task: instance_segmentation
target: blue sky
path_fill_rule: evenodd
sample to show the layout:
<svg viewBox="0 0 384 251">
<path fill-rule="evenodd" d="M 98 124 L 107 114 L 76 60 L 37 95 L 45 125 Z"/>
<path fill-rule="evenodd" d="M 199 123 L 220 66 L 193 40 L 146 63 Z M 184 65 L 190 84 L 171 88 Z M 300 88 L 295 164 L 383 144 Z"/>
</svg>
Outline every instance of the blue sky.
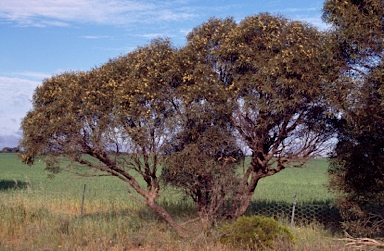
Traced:
<svg viewBox="0 0 384 251">
<path fill-rule="evenodd" d="M 310 23 L 322 29 L 327 28 L 321 20 L 321 11 L 323 0 L 205 0 L 164 0 L 160 1 L 120 0 L 0 0 L 0 150 L 6 146 L 16 146 L 21 136 L 20 121 L 32 107 L 31 100 L 35 88 L 41 83 L 43 79 L 70 70 L 87 70 L 100 65 L 115 57 L 125 54 L 139 46 L 147 44 L 155 37 L 169 37 L 176 46 L 183 46 L 185 42 L 185 36 L 193 28 L 212 17 L 233 17 L 239 22 L 245 17 L 262 12 L 269 12 L 273 14 L 280 14 L 292 19 Z"/>
</svg>

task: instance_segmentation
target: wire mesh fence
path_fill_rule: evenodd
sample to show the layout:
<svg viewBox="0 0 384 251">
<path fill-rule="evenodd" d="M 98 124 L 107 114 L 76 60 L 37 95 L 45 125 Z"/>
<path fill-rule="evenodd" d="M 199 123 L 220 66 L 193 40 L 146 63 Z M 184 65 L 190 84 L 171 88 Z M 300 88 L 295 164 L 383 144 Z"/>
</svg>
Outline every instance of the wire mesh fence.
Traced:
<svg viewBox="0 0 384 251">
<path fill-rule="evenodd" d="M 54 191 L 36 186 L 27 186 L 18 188 L 28 193 L 28 197 L 35 195 L 46 203 L 52 200 L 57 204 L 56 207 L 62 206 L 64 211 L 69 200 L 76 204 L 78 213 L 82 215 L 88 212 L 90 207 L 100 203 L 112 205 L 119 205 L 119 207 L 130 206 L 140 207 L 140 203 L 137 202 L 130 197 L 127 188 L 123 186 L 103 186 L 92 184 L 85 185 L 85 183 L 70 186 L 65 189 L 58 191 Z M 325 201 L 318 204 L 301 202 L 296 204 L 295 202 L 290 203 L 286 202 L 256 200 L 251 202 L 248 210 L 248 214 L 257 215 L 261 215 L 278 219 L 283 219 L 296 225 L 312 223 L 314 222 L 319 223 L 327 228 L 340 228 L 341 217 L 338 209 L 330 205 L 330 203 Z M 166 203 L 166 207 L 172 211 L 180 214 L 183 211 L 193 212 L 194 208 L 193 203 L 189 200 L 185 200 L 172 196 L 172 199 L 162 199 L 160 203 Z M 8 186 L 15 186 L 13 183 Z M 171 193 L 167 195 L 174 195 Z"/>
<path fill-rule="evenodd" d="M 325 226 L 327 228 L 332 228 L 332 229 L 340 227 L 341 217 L 338 209 L 328 204 L 298 204 L 294 206 L 294 208 L 292 204 L 285 203 L 263 202 L 253 202 L 250 207 L 249 212 L 253 214 L 261 215 L 278 219 L 285 219 L 289 220 L 292 224 L 306 224 L 315 222 Z"/>
<path fill-rule="evenodd" d="M 342 219 L 339 210 L 335 207 L 331 205 L 330 201 L 326 201 L 318 203 L 304 203 L 306 202 L 295 203 L 268 201 L 253 200 L 250 204 L 248 211 L 249 214 L 258 215 L 287 220 L 296 225 L 300 225 L 314 223 L 318 223 L 329 229 L 340 229 Z M 174 199 L 162 199 L 160 203 L 173 211 L 180 213 L 180 211 L 186 210 L 190 212 L 194 208 L 193 204 L 190 200 L 176 199 L 179 196 L 170 196 Z M 85 199 L 86 203 L 100 198 L 100 193 L 99 189 L 90 187 L 87 186 L 87 193 Z M 115 199 L 120 201 L 121 196 L 116 195 Z M 126 190 L 122 191 L 118 191 L 126 194 Z"/>
</svg>

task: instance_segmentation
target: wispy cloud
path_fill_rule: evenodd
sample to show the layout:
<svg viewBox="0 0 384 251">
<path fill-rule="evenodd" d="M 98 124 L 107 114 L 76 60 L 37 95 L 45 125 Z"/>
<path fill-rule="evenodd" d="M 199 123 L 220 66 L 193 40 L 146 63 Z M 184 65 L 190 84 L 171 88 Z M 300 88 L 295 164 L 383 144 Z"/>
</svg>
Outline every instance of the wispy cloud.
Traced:
<svg viewBox="0 0 384 251">
<path fill-rule="evenodd" d="M 186 35 L 192 31 L 192 28 L 188 29 L 180 29 L 180 31 L 179 32 L 184 35 Z"/>
<path fill-rule="evenodd" d="M 281 12 L 285 12 L 283 13 L 292 12 L 290 13 L 297 12 L 302 12 L 317 11 L 320 9 L 312 7 L 310 8 L 289 8 L 278 10 L 276 11 Z"/>
<path fill-rule="evenodd" d="M 6 83 L 13 84 L 17 83 L 18 84 L 28 84 L 35 83 L 33 84 L 39 83 L 45 79 L 49 78 L 53 75 L 51 74 L 41 72 L 25 71 L 22 71 L 18 72 L 10 72 L 4 73 L 6 72 L 0 72 L 0 88 Z M 53 74 L 58 74 L 63 72 L 65 71 L 58 70 Z"/>
<path fill-rule="evenodd" d="M 127 24 L 140 22 L 144 22 L 148 20 L 152 20 L 171 21 L 188 19 L 194 16 L 193 14 L 181 11 L 177 7 L 184 2 L 176 1 L 173 7 L 171 2 L 164 3 L 160 2 L 152 3 L 152 1 L 141 1 L 137 0 L 133 1 L 121 0 L 32 0 L 28 1 L 22 0 L 15 0 L 11 1 L 0 1 L 0 18 L 12 21 L 20 25 L 29 26 L 66 26 L 73 22 L 93 23 L 102 24 Z"/>
<path fill-rule="evenodd" d="M 169 35 L 160 33 L 150 33 L 146 34 L 138 35 L 140 37 L 148 38 L 150 39 L 162 37 L 170 37 Z"/>
<path fill-rule="evenodd" d="M 37 80 L 41 80 L 51 77 L 51 75 L 49 74 L 38 72 L 25 71 L 23 72 L 16 73 L 16 75 L 23 77 L 31 78 Z M 1 76 L 0 78 L 1 80 Z"/>
<path fill-rule="evenodd" d="M 163 10 L 158 13 L 158 19 L 161 21 L 170 21 L 185 20 L 190 19 L 197 16 L 195 15 L 197 14 L 187 13 L 183 13 L 175 12 L 171 10 Z"/>
<path fill-rule="evenodd" d="M 91 35 L 88 35 L 84 36 L 80 36 L 80 38 L 89 39 L 100 39 L 107 38 L 111 38 L 111 36 L 105 36 Z"/>
</svg>

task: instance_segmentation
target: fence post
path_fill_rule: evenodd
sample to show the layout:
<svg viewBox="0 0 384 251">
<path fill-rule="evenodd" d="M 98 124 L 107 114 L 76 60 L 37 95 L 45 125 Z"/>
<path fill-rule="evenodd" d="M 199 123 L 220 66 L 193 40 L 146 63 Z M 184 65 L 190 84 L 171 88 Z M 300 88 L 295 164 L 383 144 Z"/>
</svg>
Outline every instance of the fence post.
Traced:
<svg viewBox="0 0 384 251">
<path fill-rule="evenodd" d="M 294 225 L 294 221 L 295 211 L 296 203 L 297 193 L 295 193 L 294 198 L 292 209 L 291 222 L 291 227 L 295 226 Z"/>
<path fill-rule="evenodd" d="M 85 198 L 86 188 L 86 184 L 84 184 L 83 189 L 82 201 L 81 208 L 81 216 L 83 216 L 84 210 L 84 204 Z"/>
</svg>

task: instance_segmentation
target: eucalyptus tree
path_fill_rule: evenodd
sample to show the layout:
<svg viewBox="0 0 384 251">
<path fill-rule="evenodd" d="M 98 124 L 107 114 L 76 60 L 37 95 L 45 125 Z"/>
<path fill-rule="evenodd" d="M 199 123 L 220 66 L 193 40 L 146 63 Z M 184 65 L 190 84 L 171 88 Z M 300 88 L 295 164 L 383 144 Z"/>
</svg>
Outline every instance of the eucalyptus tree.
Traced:
<svg viewBox="0 0 384 251">
<path fill-rule="evenodd" d="M 232 102 L 237 104 L 231 116 L 232 121 L 237 130 L 252 152 L 251 162 L 242 175 L 240 183 L 234 201 L 232 215 L 237 216 L 245 213 L 253 194 L 260 179 L 276 174 L 288 167 L 300 166 L 308 159 L 322 154 L 329 149 L 329 140 L 334 136 L 333 127 L 331 123 L 332 111 L 325 100 L 326 95 L 329 91 L 328 84 L 337 72 L 337 67 L 329 50 L 328 35 L 305 23 L 289 20 L 282 17 L 270 15 L 266 13 L 246 18 L 230 33 L 225 43 L 218 52 L 221 63 L 227 66 L 232 80 L 226 88 Z"/>
<path fill-rule="evenodd" d="M 130 195 L 150 208 L 162 217 L 176 230 L 181 234 L 181 229 L 166 210 L 156 202 L 160 194 L 160 183 L 158 175 L 159 167 L 162 163 L 164 155 L 163 145 L 167 143 L 172 132 L 172 126 L 175 121 L 174 113 L 176 108 L 173 101 L 173 91 L 179 80 L 173 66 L 177 51 L 168 40 L 157 39 L 147 46 L 141 47 L 88 72 L 71 72 L 58 75 L 46 80 L 36 90 L 33 97 L 33 108 L 25 117 L 22 122 L 23 138 L 20 144 L 23 150 L 22 159 L 29 164 L 33 164 L 35 158 L 42 156 L 47 158 L 47 168 L 54 172 L 59 171 L 59 167 L 55 157 L 60 155 L 68 158 L 72 161 L 94 170 L 117 177 L 130 185 Z"/>
<path fill-rule="evenodd" d="M 277 173 L 288 167 L 300 166 L 309 158 L 323 153 L 328 147 L 329 139 L 334 135 L 331 123 L 332 112 L 325 100 L 325 96 L 328 91 L 328 84 L 338 70 L 328 44 L 329 37 L 327 33 L 320 32 L 310 25 L 267 14 L 261 14 L 246 18 L 237 25 L 232 19 L 212 19 L 196 28 L 189 34 L 187 45 L 179 52 L 184 54 L 183 82 L 180 88 L 187 90 L 189 100 L 185 109 L 191 111 L 192 120 L 200 118 L 204 126 L 198 123 L 192 124 L 190 130 L 194 130 L 193 136 L 204 139 L 204 134 L 211 128 L 214 133 L 207 138 L 216 140 L 187 141 L 183 150 L 189 149 L 188 144 L 198 144 L 199 148 L 194 153 L 203 153 L 205 149 L 219 149 L 226 143 L 235 149 L 237 140 L 233 140 L 233 136 L 240 135 L 242 141 L 246 143 L 252 153 L 251 162 L 241 173 L 234 169 L 233 162 L 226 162 L 225 172 L 215 171 L 220 167 L 219 156 L 214 159 L 198 159 L 199 166 L 195 168 L 178 162 L 179 171 L 189 170 L 189 183 L 173 178 L 174 184 L 185 188 L 198 199 L 196 192 L 208 191 L 207 196 L 214 196 L 215 192 L 220 191 L 219 196 L 203 202 L 208 210 L 203 211 L 212 219 L 219 216 L 238 217 L 246 212 L 259 180 Z M 196 188 L 203 183 L 199 180 L 201 176 L 200 170 L 212 170 L 215 175 L 207 176 L 216 181 L 220 178 L 227 183 L 226 190 L 218 182 L 211 182 L 200 190 Z M 216 148 L 210 146 L 212 142 L 216 142 Z M 194 112 L 195 107 L 199 107 L 198 113 Z"/>
<path fill-rule="evenodd" d="M 330 186 L 335 192 L 339 194 L 337 203 L 344 217 L 345 227 L 349 230 L 362 235 L 384 233 L 384 216 L 381 209 L 384 204 L 383 196 L 384 184 L 384 155 L 383 148 L 384 112 L 383 85 L 384 67 L 383 55 L 384 41 L 384 1 L 380 0 L 367 1 L 363 0 L 351 1 L 327 0 L 324 5 L 323 19 L 332 25 L 334 40 L 334 53 L 342 65 L 340 69 L 339 77 L 334 83 L 339 91 L 340 98 L 333 101 L 340 111 L 341 121 L 338 127 L 338 144 L 332 156 L 330 174 L 331 181 Z"/>
<path fill-rule="evenodd" d="M 288 167 L 300 166 L 307 158 L 322 153 L 333 134 L 333 129 L 329 122 L 332 114 L 324 97 L 328 92 L 328 84 L 338 70 L 328 44 L 329 36 L 306 24 L 267 14 L 262 14 L 246 18 L 238 24 L 232 19 L 212 19 L 193 30 L 187 37 L 187 46 L 177 50 L 166 40 L 156 40 L 148 46 L 140 47 L 127 55 L 113 60 L 89 72 L 74 72 L 58 75 L 46 80 L 36 89 L 33 99 L 33 108 L 23 120 L 22 158 L 31 165 L 37 156 L 47 156 L 47 168 L 54 172 L 59 171 L 55 157 L 61 155 L 90 168 L 115 176 L 128 183 L 132 189 L 131 195 L 151 208 L 180 233 L 182 229 L 157 202 L 161 186 L 161 177 L 167 183 L 179 187 L 196 202 L 199 218 L 212 224 L 221 216 L 237 217 L 245 213 L 259 180 L 277 173 Z M 237 145 L 239 140 L 246 143 L 252 154 L 250 165 L 239 172 L 236 164 L 242 157 Z M 163 166 L 162 177 L 158 176 L 159 166 Z M 144 180 L 144 186 L 137 178 Z"/>
</svg>

